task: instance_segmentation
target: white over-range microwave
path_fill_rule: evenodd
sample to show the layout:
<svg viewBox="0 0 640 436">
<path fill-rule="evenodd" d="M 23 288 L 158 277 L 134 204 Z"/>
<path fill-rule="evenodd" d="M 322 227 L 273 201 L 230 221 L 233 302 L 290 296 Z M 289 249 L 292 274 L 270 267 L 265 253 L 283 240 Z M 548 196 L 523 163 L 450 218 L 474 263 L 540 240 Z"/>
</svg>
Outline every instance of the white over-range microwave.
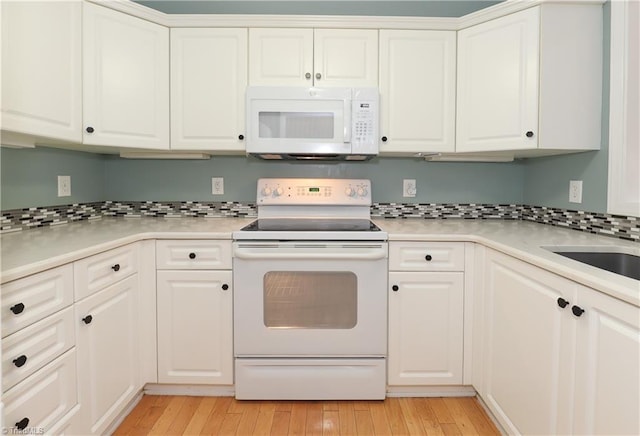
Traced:
<svg viewBox="0 0 640 436">
<path fill-rule="evenodd" d="M 337 88 L 275 87 L 258 86 L 247 88 L 247 113 L 246 150 L 248 154 L 266 159 L 369 160 L 378 154 L 379 95 L 377 88 Z"/>
</svg>

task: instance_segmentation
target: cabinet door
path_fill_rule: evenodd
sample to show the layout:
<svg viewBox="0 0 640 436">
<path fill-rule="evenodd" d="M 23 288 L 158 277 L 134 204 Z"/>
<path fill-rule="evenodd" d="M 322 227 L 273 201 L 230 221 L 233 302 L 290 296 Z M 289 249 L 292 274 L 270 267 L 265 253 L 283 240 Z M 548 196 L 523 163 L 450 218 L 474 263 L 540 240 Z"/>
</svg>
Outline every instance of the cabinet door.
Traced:
<svg viewBox="0 0 640 436">
<path fill-rule="evenodd" d="M 79 427 L 83 433 L 102 434 L 140 389 L 138 373 L 139 362 L 137 334 L 138 328 L 137 302 L 138 276 L 133 275 L 87 298 L 75 306 L 78 364 L 79 402 L 81 406 Z"/>
<path fill-rule="evenodd" d="M 230 271 L 157 271 L 158 337 L 158 383 L 213 384 L 233 384 L 232 299 L 232 276 Z"/>
<path fill-rule="evenodd" d="M 287 29 L 253 28 L 249 30 L 249 85 L 313 86 L 313 29 Z"/>
<path fill-rule="evenodd" d="M 22 133 L 77 142 L 82 140 L 81 127 L 81 1 L 57 2 L 44 1 L 26 2 L 6 1 L 1 3 L 2 26 L 2 129 Z"/>
<path fill-rule="evenodd" d="M 455 140 L 456 32 L 450 31 L 380 30 L 380 72 L 381 136 L 386 137 L 380 144 L 380 153 L 453 152 L 455 147 Z"/>
<path fill-rule="evenodd" d="M 462 384 L 463 348 L 463 273 L 426 273 L 390 272 L 389 277 L 389 332 L 388 385 L 449 385 Z"/>
<path fill-rule="evenodd" d="M 314 85 L 324 87 L 328 86 L 345 87 L 378 87 L 378 31 L 363 29 L 315 29 L 314 34 Z"/>
<path fill-rule="evenodd" d="M 181 28 L 173 28 L 171 34 L 171 149 L 229 151 L 227 150 L 244 150 L 243 138 L 245 129 L 245 90 L 247 83 L 247 29 Z"/>
<path fill-rule="evenodd" d="M 640 409 L 640 309 L 588 288 L 579 287 L 579 305 L 585 312 L 575 319 L 577 326 L 577 350 L 575 390 L 575 434 L 607 435 L 618 434 L 640 434 L 640 421 L 637 414 Z"/>
<path fill-rule="evenodd" d="M 558 297 L 574 303 L 576 291 L 572 282 L 510 257 L 488 250 L 485 267 L 484 390 L 485 402 L 509 434 L 571 434 L 571 395 L 575 338 L 575 323 L 570 322 L 570 304 L 563 309 L 557 303 Z"/>
<path fill-rule="evenodd" d="M 169 149 L 169 33 L 168 28 L 87 2 L 83 4 L 83 110 L 84 118 L 83 143 L 93 145 L 104 145 L 156 149 Z"/>
<path fill-rule="evenodd" d="M 458 31 L 458 67 L 456 152 L 466 152 L 536 148 L 538 141 L 539 35 L 539 8 L 535 7 Z"/>
</svg>

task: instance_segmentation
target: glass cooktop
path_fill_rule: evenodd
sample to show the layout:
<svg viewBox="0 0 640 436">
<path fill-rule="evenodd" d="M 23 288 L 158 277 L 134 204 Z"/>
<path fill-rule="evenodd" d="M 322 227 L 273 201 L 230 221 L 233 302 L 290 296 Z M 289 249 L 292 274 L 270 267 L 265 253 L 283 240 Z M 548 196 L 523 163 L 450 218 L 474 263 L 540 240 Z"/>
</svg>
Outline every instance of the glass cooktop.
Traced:
<svg viewBox="0 0 640 436">
<path fill-rule="evenodd" d="M 339 219 L 291 218 L 270 218 L 268 219 L 258 219 L 241 229 L 241 231 L 272 231 L 295 232 L 299 231 L 304 232 L 321 232 L 325 231 L 336 232 L 378 232 L 382 230 L 371 221 L 367 219 Z"/>
</svg>

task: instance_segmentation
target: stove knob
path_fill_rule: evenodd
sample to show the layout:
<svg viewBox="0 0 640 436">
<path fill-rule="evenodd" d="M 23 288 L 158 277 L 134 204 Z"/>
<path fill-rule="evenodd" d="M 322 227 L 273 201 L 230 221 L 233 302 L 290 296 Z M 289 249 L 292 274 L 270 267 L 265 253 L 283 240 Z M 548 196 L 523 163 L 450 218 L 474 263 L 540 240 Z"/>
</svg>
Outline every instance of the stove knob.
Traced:
<svg viewBox="0 0 640 436">
<path fill-rule="evenodd" d="M 355 195 L 355 191 L 350 187 L 347 187 L 345 190 L 345 195 L 347 195 L 349 197 L 353 197 Z"/>
<path fill-rule="evenodd" d="M 279 187 L 275 190 L 274 194 L 275 196 L 279 196 L 283 194 L 284 192 L 283 188 L 282 187 Z"/>
<path fill-rule="evenodd" d="M 357 190 L 358 197 L 359 196 L 365 196 L 367 194 L 367 190 L 365 188 L 361 187 Z"/>
<path fill-rule="evenodd" d="M 270 196 L 272 194 L 272 190 L 271 188 L 267 186 L 262 189 L 262 194 L 265 196 Z"/>
</svg>

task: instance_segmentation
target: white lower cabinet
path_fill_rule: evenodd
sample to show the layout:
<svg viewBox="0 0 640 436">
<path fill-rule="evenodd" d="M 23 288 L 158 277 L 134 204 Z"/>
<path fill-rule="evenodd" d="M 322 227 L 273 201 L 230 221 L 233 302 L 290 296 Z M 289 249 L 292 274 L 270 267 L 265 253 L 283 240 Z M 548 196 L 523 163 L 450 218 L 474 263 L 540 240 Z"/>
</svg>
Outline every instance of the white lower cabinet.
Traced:
<svg viewBox="0 0 640 436">
<path fill-rule="evenodd" d="M 175 270 L 163 270 L 157 272 L 158 364 L 158 383 L 229 385 L 233 383 L 232 290 L 232 274 L 230 270 L 213 271 Z"/>
<path fill-rule="evenodd" d="M 491 250 L 486 250 L 483 313 L 483 373 L 481 385 L 477 389 L 487 405 L 509 434 L 638 434 L 640 430 L 638 416 L 640 405 L 638 398 L 640 342 L 640 309 L 514 258 Z"/>
<path fill-rule="evenodd" d="M 395 386 L 463 385 L 464 287 L 464 243 L 403 241 L 391 241 L 389 245 L 389 279 L 388 372 L 388 385 Z"/>
<path fill-rule="evenodd" d="M 103 434 L 121 412 L 140 390 L 139 371 L 140 366 L 138 337 L 138 275 L 135 274 L 75 304 L 78 368 L 79 402 L 81 406 L 77 424 L 73 430 L 79 434 Z"/>
<path fill-rule="evenodd" d="M 390 272 L 389 277 L 389 336 L 388 385 L 462 385 L 463 348 L 463 272 Z"/>
</svg>

